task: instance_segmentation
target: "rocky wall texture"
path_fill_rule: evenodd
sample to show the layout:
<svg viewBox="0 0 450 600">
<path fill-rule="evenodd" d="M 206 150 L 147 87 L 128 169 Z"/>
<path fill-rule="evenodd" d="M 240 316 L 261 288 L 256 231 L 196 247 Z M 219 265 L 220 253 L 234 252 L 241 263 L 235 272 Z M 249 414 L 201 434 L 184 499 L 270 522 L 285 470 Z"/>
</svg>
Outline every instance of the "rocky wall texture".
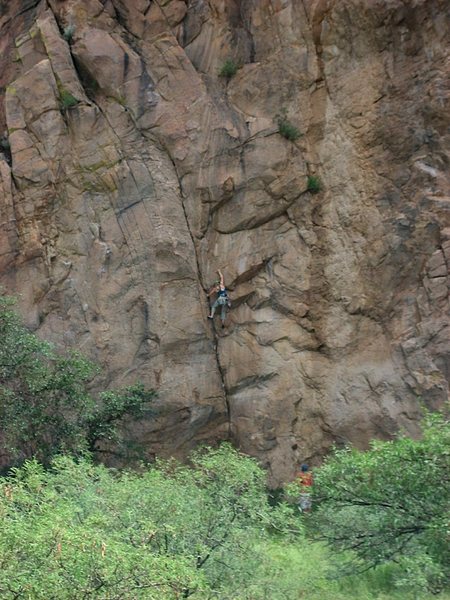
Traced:
<svg viewBox="0 0 450 600">
<path fill-rule="evenodd" d="M 371 437 L 387 437 L 400 427 L 416 432 L 420 399 L 435 409 L 448 398 L 450 340 L 449 311 L 450 219 L 448 160 L 448 3 L 443 0 L 53 0 L 0 2 L 0 131 L 5 131 L 0 162 L 0 284 L 10 293 L 17 293 L 28 325 L 63 347 L 76 347 L 106 367 L 102 387 L 140 380 L 159 391 L 157 418 L 132 425 L 129 433 L 145 443 L 148 453 L 183 454 L 199 441 L 232 438 L 242 449 L 264 460 L 274 484 L 291 477 L 299 460 L 317 461 L 334 441 L 365 445 Z M 234 302 L 224 330 L 208 321 L 205 294 L 221 267 Z M 303 135 L 291 142 L 278 133 L 277 116 L 283 114 Z M 217 76 L 227 58 L 240 67 L 232 78 Z M 320 178 L 321 190 L 316 195 L 307 190 L 310 175 Z"/>
</svg>

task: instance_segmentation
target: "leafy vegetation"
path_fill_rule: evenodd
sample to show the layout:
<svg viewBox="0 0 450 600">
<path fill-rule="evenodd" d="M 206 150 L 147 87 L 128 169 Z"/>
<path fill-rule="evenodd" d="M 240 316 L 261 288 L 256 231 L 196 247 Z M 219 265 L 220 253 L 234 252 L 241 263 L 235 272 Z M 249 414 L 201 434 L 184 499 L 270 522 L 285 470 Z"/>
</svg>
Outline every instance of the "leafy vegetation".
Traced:
<svg viewBox="0 0 450 600">
<path fill-rule="evenodd" d="M 290 141 L 296 141 L 302 135 L 298 128 L 296 127 L 288 120 L 286 111 L 284 109 L 281 114 L 277 115 L 276 120 L 278 127 L 278 131 L 282 136 Z"/>
<path fill-rule="evenodd" d="M 75 32 L 75 27 L 73 24 L 69 24 L 68 26 L 64 28 L 63 35 L 64 40 L 68 42 L 69 44 L 72 42 L 73 36 Z"/>
<path fill-rule="evenodd" d="M 450 505 L 450 424 L 441 414 L 427 415 L 424 422 L 422 439 L 417 442 L 403 435 L 390 442 L 373 441 L 370 451 L 362 452 L 349 448 L 337 451 L 317 472 L 314 489 L 318 508 L 313 516 L 314 526 L 319 538 L 326 541 L 336 550 L 347 553 L 345 563 L 340 566 L 341 571 L 355 573 L 393 562 L 398 566 L 397 583 L 415 589 L 429 589 L 434 592 L 439 591 L 450 584 L 450 549 L 449 545 Z"/>
<path fill-rule="evenodd" d="M 61 108 L 64 110 L 73 107 L 78 104 L 79 101 L 67 90 L 61 87 L 59 91 Z"/>
<path fill-rule="evenodd" d="M 254 548 L 255 537 L 263 542 L 272 527 L 277 532 L 298 531 L 290 507 L 269 507 L 264 485 L 265 475 L 253 460 L 240 455 L 227 444 L 218 449 L 201 451 L 193 456 L 191 469 L 173 462 L 162 462 L 140 473 L 116 472 L 83 460 L 79 462 L 63 457 L 56 458 L 50 471 L 46 471 L 35 461 L 29 462 L 1 481 L 0 512 L 0 550 L 2 565 L 0 572 L 0 598 L 30 597 L 36 600 L 54 597 L 59 599 L 88 597 L 161 599 L 184 598 L 262 598 L 255 578 L 264 554 L 264 547 Z"/>
<path fill-rule="evenodd" d="M 415 441 L 403 435 L 390 442 L 374 442 L 367 453 L 349 448 L 335 451 L 315 473 L 313 512 L 303 515 L 297 511 L 298 484 L 290 484 L 282 494 L 269 501 L 265 484 L 266 474 L 253 459 L 243 456 L 228 444 L 195 452 L 186 466 L 172 460 L 141 466 L 137 471 L 113 470 L 92 462 L 99 444 L 123 444 L 120 425 L 123 418 L 147 415 L 154 394 L 139 386 L 92 396 L 87 386 L 97 369 L 79 354 L 59 356 L 51 345 L 37 338 L 22 325 L 11 298 L 0 296 L 0 423 L 2 459 L 11 468 L 0 480 L 0 598 L 42 600 L 115 599 L 172 600 L 186 598 L 208 600 L 425 600 L 438 593 L 441 600 L 449 600 L 449 500 L 450 424 L 441 414 L 426 416 L 421 440 Z"/>
<path fill-rule="evenodd" d="M 20 464 L 25 460 L 34 457 L 46 465 L 58 453 L 67 452 L 77 455 L 97 449 L 99 442 L 114 444 L 118 452 L 124 441 L 120 432 L 120 424 L 124 417 L 140 417 L 149 411 L 154 392 L 145 390 L 140 384 L 122 390 L 104 392 L 95 397 L 88 390 L 88 384 L 97 370 L 95 366 L 82 356 L 75 353 L 64 355 L 57 354 L 49 343 L 43 341 L 24 327 L 14 309 L 14 300 L 4 296 L 0 298 L 0 375 L 0 447 L 6 454 L 2 461 L 7 467 Z"/>
<path fill-rule="evenodd" d="M 222 66 L 219 72 L 219 76 L 229 79 L 230 79 L 236 74 L 239 69 L 239 65 L 232 59 L 227 59 L 223 65 Z"/>
<path fill-rule="evenodd" d="M 430 596 L 392 588 L 398 568 L 394 563 L 376 568 L 373 572 L 340 579 L 330 578 L 330 567 L 336 559 L 324 545 L 310 542 L 303 534 L 302 517 L 285 503 L 269 506 L 264 485 L 265 474 L 252 459 L 241 455 L 227 444 L 216 450 L 206 449 L 195 454 L 189 468 L 172 461 L 159 462 L 138 472 L 116 471 L 81 460 L 59 456 L 47 470 L 33 460 L 0 480 L 0 597 L 9 600 L 17 598 L 72 600 L 85 597 L 100 599 L 127 598 L 151 600 L 170 600 L 186 598 L 205 600 L 421 600 Z"/>
<path fill-rule="evenodd" d="M 309 177 L 308 175 L 307 186 L 307 190 L 312 193 L 318 193 L 321 189 L 321 185 L 320 180 L 317 176 L 311 175 Z"/>
</svg>

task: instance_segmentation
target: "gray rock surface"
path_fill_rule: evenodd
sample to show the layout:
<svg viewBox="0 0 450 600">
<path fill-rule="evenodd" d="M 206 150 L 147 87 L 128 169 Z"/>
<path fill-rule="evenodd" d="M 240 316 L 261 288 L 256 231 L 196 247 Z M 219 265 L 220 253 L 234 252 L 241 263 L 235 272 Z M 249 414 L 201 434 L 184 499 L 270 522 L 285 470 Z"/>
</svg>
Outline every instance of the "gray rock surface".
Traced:
<svg viewBox="0 0 450 600">
<path fill-rule="evenodd" d="M 140 380 L 159 391 L 157 418 L 130 425 L 130 434 L 144 443 L 149 453 L 184 455 L 195 443 L 230 438 L 269 467 L 274 485 L 292 476 L 298 460 L 318 461 L 333 442 L 365 446 L 371 437 L 388 437 L 401 426 L 415 434 L 421 401 L 436 409 L 448 399 L 449 343 L 450 189 L 448 171 L 448 4 L 443 0 L 417 0 L 408 8 L 399 0 L 263 0 L 256 2 L 212 0 L 105 0 L 11 1 L 0 10 L 0 129 L 11 146 L 0 155 L 0 283 L 8 293 L 20 294 L 20 305 L 29 326 L 62 347 L 77 347 L 105 367 L 102 387 Z M 234 300 L 225 330 L 207 320 L 206 293 L 221 267 Z M 279 135 L 277 119 L 282 115 L 303 134 L 293 142 Z M 240 67 L 231 79 L 217 75 L 228 58 Z M 311 175 L 320 179 L 320 193 L 307 191 Z"/>
</svg>

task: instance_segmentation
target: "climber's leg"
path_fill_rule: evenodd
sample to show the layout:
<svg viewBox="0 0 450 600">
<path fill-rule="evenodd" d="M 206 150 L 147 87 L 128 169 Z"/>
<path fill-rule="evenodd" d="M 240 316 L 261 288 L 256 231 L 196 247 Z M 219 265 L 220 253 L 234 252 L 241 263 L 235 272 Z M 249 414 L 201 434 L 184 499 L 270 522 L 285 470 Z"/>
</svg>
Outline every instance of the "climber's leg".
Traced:
<svg viewBox="0 0 450 600">
<path fill-rule="evenodd" d="M 213 319 L 214 317 L 215 311 L 219 303 L 217 298 L 216 300 L 211 307 L 211 312 L 209 316 L 208 314 L 208 318 Z"/>
<path fill-rule="evenodd" d="M 227 306 L 225 302 L 223 302 L 221 306 L 221 315 L 222 327 L 224 327 L 224 323 L 226 318 L 226 308 Z"/>
</svg>

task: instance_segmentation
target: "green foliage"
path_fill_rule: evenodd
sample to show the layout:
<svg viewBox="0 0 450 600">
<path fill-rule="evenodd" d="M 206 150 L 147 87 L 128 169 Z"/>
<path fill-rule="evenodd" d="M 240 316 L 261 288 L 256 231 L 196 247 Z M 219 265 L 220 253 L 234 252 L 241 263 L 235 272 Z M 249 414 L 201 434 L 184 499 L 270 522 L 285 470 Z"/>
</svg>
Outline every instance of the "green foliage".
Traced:
<svg viewBox="0 0 450 600">
<path fill-rule="evenodd" d="M 311 175 L 309 176 L 308 177 L 307 186 L 307 190 L 312 193 L 318 193 L 321 189 L 321 185 L 320 180 L 317 176 Z"/>
<path fill-rule="evenodd" d="M 254 460 L 243 456 L 226 443 L 218 449 L 200 449 L 191 456 L 189 466 L 164 460 L 135 472 L 119 472 L 92 464 L 83 454 L 101 447 L 123 444 L 120 426 L 125 417 L 138 418 L 148 413 L 153 395 L 141 386 L 105 392 L 94 399 L 87 386 L 97 369 L 79 354 L 59 356 L 50 344 L 40 340 L 22 325 L 11 298 L 0 296 L 0 445 L 12 464 L 26 463 L 0 478 L 0 599 L 12 600 L 16 598 L 72 600 L 85 597 L 107 600 L 114 598 L 157 600 L 189 598 L 204 600 L 426 600 L 429 591 L 439 592 L 449 584 L 449 501 L 450 423 L 441 415 L 427 415 L 419 442 L 402 436 L 391 442 L 374 442 L 367 453 L 348 448 L 336 451 L 315 474 L 314 511 L 305 517 L 281 499 L 269 503 L 265 487 L 265 473 Z M 311 543 L 303 535 L 303 521 L 321 542 Z M 283 492 L 295 501 L 298 491 L 294 483 Z M 333 565 L 340 577 L 329 577 Z"/>
<path fill-rule="evenodd" d="M 255 539 L 255 544 L 263 557 L 259 572 L 258 580 L 248 592 L 236 598 L 250 600 L 262 598 L 273 600 L 419 600 L 432 599 L 432 595 L 413 592 L 395 588 L 394 583 L 398 570 L 396 565 L 384 565 L 365 573 L 352 576 L 335 577 L 331 575 L 332 569 L 339 565 L 339 559 L 320 543 L 314 543 L 304 538 L 291 542 L 281 537 L 277 537 L 261 542 Z M 444 600 L 443 596 L 439 596 L 439 600 Z M 262 595 L 263 590 L 266 595 Z"/>
<path fill-rule="evenodd" d="M 216 450 L 204 450 L 194 455 L 190 469 L 173 461 L 162 462 L 139 473 L 117 472 L 80 460 L 58 457 L 47 472 L 35 461 L 28 462 L 9 477 L 0 479 L 0 589 L 0 598 L 29 597 L 35 600 L 54 598 L 61 600 L 86 597 L 103 598 L 163 599 L 188 598 L 218 598 L 225 600 L 277 598 L 262 588 L 274 589 L 268 575 L 261 586 L 261 565 L 265 564 L 266 549 L 264 542 L 273 527 L 287 540 L 299 532 L 290 507 L 269 507 L 264 485 L 265 474 L 252 459 L 244 457 L 227 444 Z"/>
<path fill-rule="evenodd" d="M 95 399 L 88 391 L 88 384 L 97 370 L 93 364 L 77 353 L 62 356 L 56 353 L 50 344 L 38 338 L 24 327 L 14 309 L 14 300 L 7 297 L 0 297 L 0 402 L 0 448 L 8 455 L 2 459 L 9 466 L 33 457 L 47 465 L 55 454 L 66 452 L 77 454 L 95 450 L 101 440 L 121 446 L 120 423 L 125 416 L 138 417 L 148 411 L 148 404 L 154 396 L 154 392 L 146 391 L 140 384 L 123 390 L 105 392 Z"/>
<path fill-rule="evenodd" d="M 64 110 L 73 107 L 78 104 L 79 101 L 67 90 L 61 87 L 59 91 L 61 108 Z"/>
<path fill-rule="evenodd" d="M 239 67 L 237 63 L 232 59 L 227 59 L 220 69 L 219 74 L 220 77 L 224 77 L 228 79 L 230 79 L 236 74 L 239 69 Z"/>
<path fill-rule="evenodd" d="M 276 116 L 276 120 L 278 127 L 278 131 L 282 136 L 290 141 L 296 141 L 302 135 L 298 128 L 297 128 L 288 120 L 286 111 L 284 109 L 280 114 Z"/>
<path fill-rule="evenodd" d="M 116 449 L 120 449 L 124 442 L 118 425 L 124 417 L 134 419 L 152 416 L 153 412 L 149 405 L 156 394 L 152 391 L 146 390 L 142 384 L 136 384 L 120 390 L 114 390 L 100 393 L 99 398 L 93 405 L 91 411 L 84 416 L 83 425 L 85 429 L 88 448 L 91 452 L 95 451 L 99 441 L 103 440 L 114 444 Z"/>
<path fill-rule="evenodd" d="M 64 28 L 63 35 L 64 40 L 66 41 L 70 44 L 72 42 L 73 36 L 75 32 L 75 25 L 71 24 Z"/>
<path fill-rule="evenodd" d="M 314 489 L 318 506 L 312 518 L 317 535 L 339 551 L 349 552 L 344 572 L 356 572 L 395 561 L 399 568 L 396 579 L 397 585 L 418 589 L 440 590 L 450 582 L 449 522 L 450 490 L 449 482 L 450 462 L 450 423 L 440 414 L 428 416 L 424 422 L 422 439 L 417 442 L 403 435 L 390 442 L 373 442 L 369 451 L 362 452 L 349 448 L 337 451 L 316 473 Z"/>
<path fill-rule="evenodd" d="M 264 484 L 265 474 L 256 463 L 225 444 L 218 449 L 204 449 L 193 455 L 190 468 L 173 461 L 161 461 L 138 472 L 120 472 L 94 465 L 88 460 L 58 456 L 47 471 L 33 459 L 0 480 L 0 597 L 5 600 L 17 598 L 72 600 L 85 597 L 98 599 L 129 598 L 135 600 L 172 600 L 186 598 L 205 600 L 423 600 L 429 596 L 391 588 L 400 566 L 393 564 L 378 567 L 369 573 L 336 579 L 329 578 L 332 561 L 337 560 L 323 544 L 309 542 L 303 537 L 298 515 L 282 502 L 275 507 L 269 505 Z"/>
</svg>

